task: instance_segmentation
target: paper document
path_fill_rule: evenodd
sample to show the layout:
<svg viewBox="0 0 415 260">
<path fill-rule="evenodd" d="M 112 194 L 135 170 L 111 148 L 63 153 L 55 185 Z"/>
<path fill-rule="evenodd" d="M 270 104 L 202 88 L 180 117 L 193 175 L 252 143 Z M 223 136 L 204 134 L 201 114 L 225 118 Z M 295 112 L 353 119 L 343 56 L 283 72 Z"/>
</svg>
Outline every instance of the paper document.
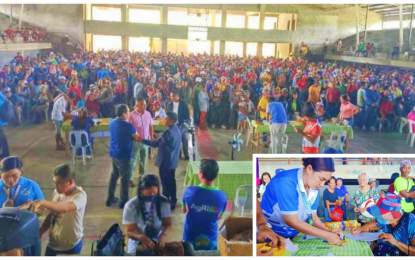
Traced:
<svg viewBox="0 0 415 260">
<path fill-rule="evenodd" d="M 285 238 L 286 247 L 286 251 L 297 251 L 298 249 L 298 245 L 294 245 L 291 240 L 287 238 L 286 240 Z"/>
<path fill-rule="evenodd" d="M 377 240 L 379 236 L 384 232 L 381 231 L 379 231 L 375 233 L 365 232 L 363 232 L 355 236 L 356 235 L 349 234 L 345 234 L 345 238 L 346 237 L 350 239 L 362 241 L 367 241 L 369 242 Z"/>
</svg>

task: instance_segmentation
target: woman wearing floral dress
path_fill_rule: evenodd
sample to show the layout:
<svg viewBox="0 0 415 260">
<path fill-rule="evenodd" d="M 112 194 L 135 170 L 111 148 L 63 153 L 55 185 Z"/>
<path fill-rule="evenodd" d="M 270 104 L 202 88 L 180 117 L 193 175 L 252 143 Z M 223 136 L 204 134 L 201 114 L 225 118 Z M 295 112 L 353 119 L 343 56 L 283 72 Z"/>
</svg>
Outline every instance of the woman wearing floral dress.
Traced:
<svg viewBox="0 0 415 260">
<path fill-rule="evenodd" d="M 356 190 L 356 191 L 353 198 L 352 205 L 354 206 L 354 210 L 357 214 L 357 218 L 360 223 L 364 224 L 368 223 L 374 219 L 374 218 L 367 217 L 362 214 L 368 209 L 366 207 L 360 208 L 362 204 L 370 199 L 373 199 L 376 204 L 379 199 L 379 194 L 376 190 L 375 188 L 371 188 L 368 182 L 369 182 L 369 178 L 368 174 L 363 172 L 363 173 L 359 174 L 358 178 L 359 186 L 360 184 L 360 189 Z"/>
</svg>

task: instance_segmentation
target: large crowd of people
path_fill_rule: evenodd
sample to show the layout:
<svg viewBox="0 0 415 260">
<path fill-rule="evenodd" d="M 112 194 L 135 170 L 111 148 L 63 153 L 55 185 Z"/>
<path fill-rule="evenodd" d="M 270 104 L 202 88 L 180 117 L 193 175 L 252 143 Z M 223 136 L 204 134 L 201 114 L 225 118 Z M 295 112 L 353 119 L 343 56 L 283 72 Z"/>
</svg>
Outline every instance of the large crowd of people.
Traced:
<svg viewBox="0 0 415 260">
<path fill-rule="evenodd" d="M 399 164 L 400 173 L 392 173 L 389 189 L 379 190 L 379 180 L 369 177 L 369 173 L 363 172 L 358 175 L 358 182 L 359 186 L 354 193 L 350 194 L 342 179 L 331 176 L 335 171 L 334 159 L 329 158 L 302 158 L 303 168 L 288 170 L 280 169 L 272 179 L 268 171 L 262 174 L 258 191 L 258 197 L 261 201 L 259 214 L 257 225 L 267 223 L 271 226 L 271 230 L 263 229 L 264 234 L 258 234 L 258 237 L 265 237 L 277 242 L 275 246 L 286 238 L 292 238 L 300 232 L 305 234 L 319 237 L 325 239 L 332 245 L 342 243 L 339 235 L 343 232 L 338 229 L 329 230 L 326 226 L 322 224 L 321 217 L 317 213 L 320 201 L 319 192 L 326 183 L 328 187 L 324 190 L 322 199 L 324 210 L 324 222 L 348 221 L 347 208 L 352 207 L 357 221 L 361 225 L 350 229 L 351 233 L 356 235 L 362 232 L 366 232 L 382 230 L 384 232 L 379 239 L 371 244 L 371 248 L 375 256 L 386 256 L 415 255 L 415 246 L 413 240 L 415 236 L 414 185 L 414 177 L 410 176 L 412 166 L 410 160 L 404 160 Z M 338 212 L 339 207 L 343 212 L 343 216 Z"/>
<path fill-rule="evenodd" d="M 368 65 L 342 65 L 326 62 L 316 63 L 292 56 L 286 59 L 252 57 L 248 59 L 230 56 L 184 55 L 153 53 L 134 53 L 118 51 L 100 51 L 96 53 L 90 52 L 79 52 L 69 57 L 51 52 L 47 55 L 39 55 L 34 58 L 24 57 L 19 53 L 11 62 L 0 69 L 0 89 L 13 106 L 17 123 L 29 119 L 39 123 L 45 116 L 45 111 L 51 110 L 55 104 L 60 102 L 68 106 L 67 111 L 75 110 L 79 101 L 83 101 L 86 114 L 91 117 L 115 118 L 115 105 L 126 103 L 132 111 L 138 98 L 144 98 L 146 102 L 146 110 L 154 117 L 165 117 L 165 111 L 174 110 L 179 118 L 179 128 L 187 120 L 192 118 L 196 126 L 202 129 L 207 127 L 245 130 L 247 126 L 246 120 L 269 118 L 272 124 L 287 124 L 287 120 L 295 120 L 302 116 L 306 126 L 304 130 L 296 130 L 305 140 L 306 147 L 301 150 L 307 153 L 316 153 L 320 141 L 322 121 L 330 121 L 353 126 L 361 129 L 374 130 L 375 123 L 382 125 L 383 132 L 396 130 L 400 118 L 406 118 L 415 105 L 415 92 L 413 71 L 396 68 Z M 52 111 L 52 119 L 58 121 L 57 132 L 63 119 L 60 112 L 55 117 Z M 273 134 L 285 133 L 285 126 L 274 127 Z M 62 141 L 57 136 L 57 148 L 61 148 Z M 69 98 L 71 92 L 76 96 L 72 99 Z M 281 103 L 270 107 L 270 103 Z M 179 107 L 171 104 L 181 103 Z"/>
<path fill-rule="evenodd" d="M 23 28 L 19 29 L 9 28 L 5 30 L 0 30 L 0 36 L 2 40 L 2 43 L 16 43 L 18 36 L 22 38 L 23 42 L 27 43 L 36 42 L 45 42 L 46 40 L 46 31 L 43 30 L 35 27 L 36 28 Z"/>
</svg>

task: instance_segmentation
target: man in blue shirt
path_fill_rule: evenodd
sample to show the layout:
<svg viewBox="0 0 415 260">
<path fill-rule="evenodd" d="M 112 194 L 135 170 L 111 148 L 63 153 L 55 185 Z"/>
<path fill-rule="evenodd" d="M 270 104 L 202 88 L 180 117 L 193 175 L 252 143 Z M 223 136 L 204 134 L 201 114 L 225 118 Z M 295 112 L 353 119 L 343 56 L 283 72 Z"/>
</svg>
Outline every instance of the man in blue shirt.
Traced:
<svg viewBox="0 0 415 260">
<path fill-rule="evenodd" d="M 129 200 L 129 186 L 128 186 L 131 175 L 131 170 L 130 161 L 133 155 L 133 144 L 134 140 L 138 140 L 138 136 L 135 128 L 132 124 L 127 122 L 129 115 L 129 110 L 128 106 L 124 104 L 121 104 L 116 107 L 116 119 L 110 122 L 109 128 L 110 132 L 110 147 L 109 154 L 112 159 L 113 170 L 111 176 L 108 191 L 108 197 L 106 203 L 107 207 L 110 207 L 114 203 L 118 202 L 118 198 L 115 198 L 114 195 L 118 179 L 121 178 L 121 200 L 119 204 L 119 208 L 124 208 L 125 203 Z"/>
<path fill-rule="evenodd" d="M 138 141 L 146 145 L 153 147 L 158 147 L 158 151 L 157 156 L 155 162 L 155 166 L 159 167 L 159 173 L 162 184 L 163 190 L 163 195 L 170 200 L 172 211 L 175 207 L 177 202 L 177 194 L 175 175 L 175 171 L 178 166 L 181 145 L 182 135 L 181 131 L 177 125 L 178 117 L 176 113 L 170 111 L 166 113 L 166 125 L 168 128 L 163 132 L 161 137 L 157 141 L 143 140 L 143 136 L 138 136 Z"/>
<path fill-rule="evenodd" d="M 272 153 L 276 153 L 277 151 L 280 135 L 285 134 L 287 125 L 287 114 L 285 109 L 282 103 L 280 102 L 275 101 L 275 97 L 270 97 L 270 102 L 267 107 L 266 111 L 267 115 L 266 118 L 267 120 L 270 124 L 271 143 Z"/>
<path fill-rule="evenodd" d="M 364 96 L 365 102 L 365 108 L 364 125 L 366 128 L 366 130 L 370 130 L 368 129 L 374 130 L 373 124 L 376 117 L 377 108 L 379 104 L 380 98 L 379 94 L 376 88 L 376 84 L 377 83 L 374 82 L 370 83 L 370 87 L 365 90 L 365 98 Z"/>
<path fill-rule="evenodd" d="M 200 164 L 200 170 L 198 176 L 200 182 L 199 186 L 190 186 L 185 190 L 182 201 L 182 207 L 183 213 L 187 213 L 184 228 L 183 237 L 183 241 L 191 243 L 196 250 L 214 250 L 217 248 L 218 230 L 218 220 L 222 217 L 225 212 L 227 204 L 227 195 L 214 186 L 214 181 L 218 175 L 219 169 L 218 163 L 213 159 L 203 159 Z"/>
</svg>

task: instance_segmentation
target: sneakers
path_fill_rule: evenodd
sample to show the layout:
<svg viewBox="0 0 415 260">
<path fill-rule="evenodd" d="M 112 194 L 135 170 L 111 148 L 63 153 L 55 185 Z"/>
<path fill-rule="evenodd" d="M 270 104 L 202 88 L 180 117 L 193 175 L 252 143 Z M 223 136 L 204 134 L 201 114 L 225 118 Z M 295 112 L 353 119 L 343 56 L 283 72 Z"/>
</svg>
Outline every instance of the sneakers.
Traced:
<svg viewBox="0 0 415 260">
<path fill-rule="evenodd" d="M 222 127 L 221 125 L 222 129 L 226 129 L 225 130 L 227 129 L 226 126 L 222 125 Z"/>
<path fill-rule="evenodd" d="M 109 207 L 114 204 L 119 202 L 119 199 L 118 198 L 114 198 L 111 200 L 107 200 L 106 202 L 106 206 Z"/>
<path fill-rule="evenodd" d="M 371 132 L 372 131 L 376 131 L 375 127 L 370 127 Z"/>
<path fill-rule="evenodd" d="M 127 202 L 120 202 L 119 204 L 119 208 L 122 209 L 123 209 L 126 203 Z"/>
</svg>

